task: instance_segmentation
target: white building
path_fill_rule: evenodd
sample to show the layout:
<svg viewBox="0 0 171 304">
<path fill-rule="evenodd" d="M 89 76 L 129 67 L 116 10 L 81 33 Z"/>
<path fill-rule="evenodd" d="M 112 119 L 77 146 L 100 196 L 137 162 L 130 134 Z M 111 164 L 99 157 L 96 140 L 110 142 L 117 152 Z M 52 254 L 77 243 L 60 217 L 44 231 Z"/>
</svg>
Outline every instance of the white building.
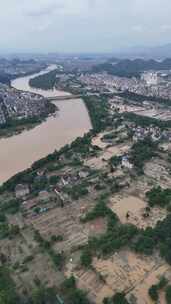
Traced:
<svg viewBox="0 0 171 304">
<path fill-rule="evenodd" d="M 157 85 L 158 83 L 158 73 L 156 72 L 145 72 L 141 75 L 141 79 L 146 82 L 147 85 L 149 86 L 153 85 Z"/>
<path fill-rule="evenodd" d="M 126 168 L 128 169 L 132 169 L 133 168 L 133 164 L 130 163 L 127 156 L 123 156 L 122 159 L 121 165 Z"/>
</svg>

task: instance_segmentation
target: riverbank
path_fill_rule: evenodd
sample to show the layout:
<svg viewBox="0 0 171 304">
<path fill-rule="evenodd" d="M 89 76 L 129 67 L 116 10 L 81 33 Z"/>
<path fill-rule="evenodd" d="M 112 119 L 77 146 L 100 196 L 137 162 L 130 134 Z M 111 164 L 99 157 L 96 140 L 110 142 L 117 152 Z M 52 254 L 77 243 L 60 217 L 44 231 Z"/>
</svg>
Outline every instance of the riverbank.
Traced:
<svg viewBox="0 0 171 304">
<path fill-rule="evenodd" d="M 148 118 L 139 117 L 132 113 L 134 118 L 121 113 L 112 112 L 106 96 L 87 96 L 83 99 L 57 102 L 60 110 L 57 119 L 50 119 L 42 125 L 29 132 L 25 132 L 24 141 L 20 147 L 11 145 L 9 150 L 13 165 L 15 156 L 19 157 L 20 166 L 22 161 L 22 155 L 28 159 L 33 151 L 38 148 L 43 155 L 36 160 L 24 170 L 16 174 L 0 187 L 0 211 L 1 215 L 0 244 L 3 249 L 3 258 L 8 257 L 7 265 L 19 291 L 19 295 L 23 298 L 23 290 L 28 290 L 27 295 L 33 294 L 32 290 L 37 290 L 50 284 L 55 287 L 54 296 L 59 290 L 61 299 L 67 302 L 71 294 L 71 286 L 76 279 L 78 288 L 85 289 L 85 293 L 79 290 L 80 295 L 86 295 L 88 299 L 81 302 L 100 304 L 118 298 L 127 303 L 133 299 L 142 299 L 144 303 L 149 301 L 150 291 L 154 286 L 158 297 L 162 294 L 167 284 L 171 284 L 170 270 L 171 258 L 168 252 L 171 228 L 170 203 L 170 188 L 171 184 L 169 150 L 169 136 L 170 130 L 159 128 Z M 76 136 L 76 132 L 66 139 L 68 132 L 80 129 L 85 114 L 88 119 L 92 121 L 92 130 Z M 45 150 L 51 141 L 56 148 L 45 156 Z M 65 114 L 64 126 L 67 133 L 56 125 L 60 118 L 64 119 Z M 134 140 L 140 128 L 144 137 L 139 140 Z M 32 133 L 36 136 L 34 141 L 32 135 L 29 142 L 27 135 Z M 168 150 L 161 149 L 161 144 L 168 146 Z M 34 133 L 36 129 L 41 129 L 41 133 Z M 157 143 L 153 136 L 157 134 Z M 61 147 L 57 147 L 61 138 Z M 67 111 L 62 112 L 65 106 Z M 78 297 L 77 293 L 73 303 Z M 52 126 L 48 125 L 50 120 Z M 161 187 L 154 187 L 161 184 Z"/>
<path fill-rule="evenodd" d="M 44 157 L 55 150 L 58 150 L 67 144 L 69 144 L 78 137 L 81 137 L 92 128 L 91 122 L 85 105 L 82 99 L 73 99 L 71 100 L 60 100 L 51 102 L 58 108 L 55 116 L 52 115 L 40 124 L 29 130 L 25 130 L 21 133 L 7 138 L 2 138 L 0 141 L 0 166 L 1 170 L 0 175 L 0 185 L 16 174 L 28 168 L 36 161 Z M 16 89 L 22 91 L 29 92 L 41 95 L 45 98 L 52 97 L 68 96 L 71 95 L 67 92 L 55 90 L 46 91 L 31 89 L 28 83 L 30 78 L 31 76 L 17 79 L 12 82 L 12 86 Z M 10 150 L 10 155 L 6 153 Z"/>
<path fill-rule="evenodd" d="M 84 102 L 90 117 L 93 128 L 95 132 L 99 132 L 101 128 L 99 122 L 101 122 L 101 117 L 103 116 L 105 120 L 106 114 L 106 100 L 104 97 L 100 97 L 100 102 L 99 104 L 99 99 L 95 96 L 83 96 L 82 98 Z M 60 80 L 60 73 L 61 72 L 56 69 L 53 70 L 48 72 L 37 76 L 29 80 L 29 84 L 31 88 L 36 89 L 48 90 L 52 90 L 55 88 L 59 89 L 58 87 L 58 83 Z M 72 89 L 68 86 L 64 85 L 64 89 L 66 89 L 70 94 L 74 94 L 73 93 Z"/>
<path fill-rule="evenodd" d="M 22 183 L 24 179 L 28 176 L 36 174 L 37 170 L 43 170 L 45 165 L 46 166 L 55 160 L 64 155 L 69 151 L 72 150 L 72 147 L 78 146 L 78 152 L 82 151 L 83 147 L 85 143 L 90 143 L 92 138 L 95 134 L 100 132 L 104 130 L 110 123 L 108 115 L 108 108 L 107 104 L 103 98 L 101 99 L 95 96 L 94 96 L 84 98 L 84 103 L 87 107 L 89 114 L 92 120 L 92 127 L 91 131 L 87 132 L 81 136 L 77 137 L 74 141 L 69 141 L 58 150 L 56 148 L 54 152 L 46 155 L 42 158 L 40 158 L 35 162 L 34 162 L 23 171 L 18 173 L 11 178 L 6 182 L 4 184 L 4 189 L 8 189 L 17 185 L 17 183 Z M 75 103 L 77 102 L 75 99 Z"/>
<path fill-rule="evenodd" d="M 45 114 L 41 116 L 28 118 L 26 119 L 14 120 L 10 120 L 5 124 L 0 126 L 0 139 L 4 138 L 8 138 L 14 136 L 14 135 L 18 135 L 25 131 L 28 131 L 34 128 L 42 123 L 46 121 L 47 118 L 55 114 L 58 110 L 58 109 L 54 104 L 49 102 L 50 106 L 50 109 L 47 110 L 46 114 Z"/>
<path fill-rule="evenodd" d="M 4 97 L 1 101 L 0 108 L 0 115 L 1 119 L 0 124 L 0 138 L 10 137 L 14 135 L 19 134 L 25 130 L 30 130 L 44 121 L 50 116 L 55 114 L 58 110 L 55 104 L 41 97 L 37 97 L 34 93 L 29 96 L 24 92 L 19 92 L 15 89 L 7 88 L 5 86 L 4 90 L 2 87 L 1 92 Z M 10 100 L 12 99 L 14 100 L 12 106 Z"/>
</svg>

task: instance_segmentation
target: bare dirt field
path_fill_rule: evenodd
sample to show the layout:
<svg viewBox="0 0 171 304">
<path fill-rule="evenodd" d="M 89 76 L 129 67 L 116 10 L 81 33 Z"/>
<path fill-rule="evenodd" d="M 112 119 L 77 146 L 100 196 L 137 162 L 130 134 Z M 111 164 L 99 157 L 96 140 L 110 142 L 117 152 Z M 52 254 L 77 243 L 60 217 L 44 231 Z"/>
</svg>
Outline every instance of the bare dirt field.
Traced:
<svg viewBox="0 0 171 304">
<path fill-rule="evenodd" d="M 113 290 L 104 283 L 100 278 L 100 277 L 95 271 L 91 270 L 87 270 L 82 268 L 77 268 L 79 267 L 74 268 L 72 264 L 68 263 L 65 274 L 68 278 L 72 274 L 74 275 L 77 280 L 78 286 L 78 287 L 87 291 L 88 293 L 88 297 L 94 302 L 92 303 L 102 304 L 104 297 L 109 297 L 113 295 Z"/>
<path fill-rule="evenodd" d="M 102 132 L 100 133 L 92 139 L 92 145 L 95 145 L 102 149 L 106 148 L 108 144 L 109 143 L 104 142 L 100 139 L 104 138 L 102 137 L 108 133 L 109 132 Z"/>
<path fill-rule="evenodd" d="M 63 282 L 64 278 L 63 274 L 55 269 L 54 266 L 48 256 L 44 255 L 46 254 L 37 254 L 31 262 L 27 264 L 26 268 L 23 269 L 23 271 L 19 271 L 14 277 L 17 287 L 20 288 L 24 286 L 26 290 L 30 291 L 34 288 L 35 282 L 34 284 L 34 279 L 39 279 L 40 282 L 50 287 L 54 286 L 55 285 L 59 285 Z"/>
<path fill-rule="evenodd" d="M 111 157 L 116 155 L 118 156 L 128 152 L 130 148 L 130 146 L 126 144 L 118 144 L 120 145 L 116 145 L 105 148 L 103 148 L 103 150 L 100 155 L 101 156 L 91 158 L 87 160 L 85 160 L 84 164 L 88 166 L 93 168 L 94 169 L 101 169 L 105 167 L 107 163 L 107 162 Z"/>
<path fill-rule="evenodd" d="M 38 216 L 27 219 L 27 224 L 32 224 L 34 228 L 40 232 L 45 238 L 49 239 L 53 235 L 62 235 L 64 239 L 63 241 L 57 244 L 57 250 L 65 250 L 67 251 L 73 248 L 77 247 L 86 243 L 90 234 L 96 234 L 96 229 L 100 231 L 104 229 L 105 225 L 102 221 L 92 223 L 91 225 L 83 225 L 80 221 L 80 217 L 86 212 L 87 208 L 87 202 L 80 204 L 78 202 L 67 205 L 63 208 L 56 208 Z"/>
<path fill-rule="evenodd" d="M 148 294 L 148 290 L 153 284 L 157 284 L 158 283 L 161 276 L 163 276 L 167 278 L 169 282 L 171 279 L 171 268 L 166 264 L 162 264 L 157 267 L 142 280 L 141 283 L 136 286 L 133 290 L 133 291 L 128 294 L 128 299 L 134 298 L 138 299 L 138 304 L 153 304 L 154 302 L 149 298 Z M 158 303 L 161 304 L 166 304 L 166 302 L 164 292 L 160 291 L 162 292 L 159 292 L 159 299 Z"/>
<path fill-rule="evenodd" d="M 105 218 L 98 218 L 85 224 L 84 225 L 85 228 L 89 231 L 89 235 L 94 236 L 99 235 L 105 232 L 107 227 L 107 223 Z"/>
<path fill-rule="evenodd" d="M 137 197 L 129 195 L 128 196 L 124 195 L 118 195 L 111 197 L 109 206 L 113 212 L 117 214 L 119 218 L 122 223 L 130 223 L 135 225 L 140 228 L 153 227 L 155 226 L 158 220 L 162 220 L 166 217 L 167 213 L 168 212 L 164 209 L 160 208 L 152 208 L 149 217 L 144 218 L 143 216 L 146 206 L 147 208 L 147 203 L 143 200 Z M 129 216 L 127 219 L 127 214 L 129 214 Z"/>
<path fill-rule="evenodd" d="M 164 161 L 157 158 L 156 158 L 151 161 L 146 163 L 144 171 L 146 175 L 152 179 L 154 179 L 160 186 L 165 188 L 170 187 L 171 187 L 171 177 L 169 173 L 169 171 L 168 164 Z"/>
<path fill-rule="evenodd" d="M 87 159 L 84 161 L 84 165 L 89 167 L 93 169 L 99 170 L 104 168 L 107 166 L 107 162 L 106 161 L 104 161 L 108 159 L 104 159 L 104 154 L 101 154 L 101 155 L 97 157 L 93 157 L 89 159 Z M 110 158 L 109 156 L 108 160 Z"/>
<path fill-rule="evenodd" d="M 152 180 L 150 177 L 144 176 L 143 175 L 138 177 L 137 178 L 132 180 L 130 184 L 130 186 L 126 191 L 127 194 L 134 196 L 136 196 L 142 199 L 143 200 L 145 199 L 145 195 L 147 191 L 151 190 L 152 187 L 156 185 L 155 180 Z"/>
<path fill-rule="evenodd" d="M 94 259 L 93 265 L 98 273 L 103 277 L 105 281 L 108 288 L 113 290 L 113 293 L 120 291 L 126 292 L 128 298 L 133 297 L 138 299 L 137 304 L 151 304 L 151 301 L 148 295 L 148 290 L 152 284 L 157 283 L 162 275 L 166 275 L 171 269 L 169 265 L 168 265 L 158 257 L 145 257 L 137 255 L 135 253 L 125 250 L 115 254 L 109 259 L 104 260 L 98 259 Z"/>
<path fill-rule="evenodd" d="M 12 276 L 16 284 L 17 289 L 22 293 L 25 289 L 29 294 L 35 286 L 34 279 L 38 279 L 42 284 L 48 284 L 48 286 L 52 286 L 60 284 L 64 279 L 63 274 L 55 269 L 53 264 L 49 256 L 45 254 L 40 252 L 40 248 L 34 240 L 34 234 L 32 230 L 27 229 L 23 229 L 18 237 L 12 240 L 8 240 L 8 239 L 0 241 L 0 254 L 3 254 L 6 258 L 6 265 L 11 267 L 12 271 Z"/>
<path fill-rule="evenodd" d="M 150 256 L 150 257 L 134 254 L 136 253 L 126 250 L 121 250 L 120 252 L 116 253 L 111 257 L 107 259 L 103 259 L 93 258 L 93 269 L 86 270 L 79 266 L 78 265 L 78 261 L 76 262 L 72 258 L 66 265 L 65 274 L 68 278 L 72 273 L 77 280 L 79 288 L 82 288 L 88 292 L 88 297 L 95 303 L 102 304 L 105 297 L 109 297 L 120 291 L 120 292 L 124 291 L 127 297 L 130 301 L 130 303 L 145 304 L 152 304 L 152 302 L 148 295 L 148 291 L 152 284 L 155 284 L 159 282 L 161 276 L 165 276 L 170 282 L 171 278 L 171 268 L 167 263 L 157 256 Z M 162 293 L 160 295 L 160 300 L 159 304 L 165 304 L 164 297 Z"/>
</svg>

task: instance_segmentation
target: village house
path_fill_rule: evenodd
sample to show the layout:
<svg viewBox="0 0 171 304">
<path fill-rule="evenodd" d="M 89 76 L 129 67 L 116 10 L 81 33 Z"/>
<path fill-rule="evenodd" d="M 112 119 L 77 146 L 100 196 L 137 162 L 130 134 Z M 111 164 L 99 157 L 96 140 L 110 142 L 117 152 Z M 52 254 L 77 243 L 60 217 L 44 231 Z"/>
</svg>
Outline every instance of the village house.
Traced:
<svg viewBox="0 0 171 304">
<path fill-rule="evenodd" d="M 133 168 L 133 164 L 129 162 L 128 156 L 123 156 L 122 159 L 121 164 L 124 168 L 131 169 Z"/>
<path fill-rule="evenodd" d="M 16 198 L 23 198 L 29 194 L 30 192 L 28 185 L 18 184 L 15 188 L 15 192 Z"/>
<path fill-rule="evenodd" d="M 39 192 L 39 194 L 38 199 L 43 202 L 49 202 L 50 198 L 50 196 L 49 192 L 45 191 L 47 190 L 43 190 Z"/>
<path fill-rule="evenodd" d="M 83 171 L 83 170 L 78 173 L 78 174 L 80 178 L 84 178 L 88 177 L 89 173 L 88 171 Z"/>
</svg>

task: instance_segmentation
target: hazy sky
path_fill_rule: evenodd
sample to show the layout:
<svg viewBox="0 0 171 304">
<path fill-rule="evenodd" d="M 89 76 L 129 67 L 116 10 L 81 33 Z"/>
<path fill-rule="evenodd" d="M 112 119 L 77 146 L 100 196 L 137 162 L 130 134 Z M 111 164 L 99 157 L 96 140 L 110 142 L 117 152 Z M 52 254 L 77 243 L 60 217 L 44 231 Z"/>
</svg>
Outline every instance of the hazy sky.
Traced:
<svg viewBox="0 0 171 304">
<path fill-rule="evenodd" d="M 171 42 L 171 0 L 0 0 L 0 51 L 8 50 L 17 51 L 45 51 L 86 52 L 90 51 L 109 52 L 117 48 L 138 45 L 158 45 Z"/>
</svg>

